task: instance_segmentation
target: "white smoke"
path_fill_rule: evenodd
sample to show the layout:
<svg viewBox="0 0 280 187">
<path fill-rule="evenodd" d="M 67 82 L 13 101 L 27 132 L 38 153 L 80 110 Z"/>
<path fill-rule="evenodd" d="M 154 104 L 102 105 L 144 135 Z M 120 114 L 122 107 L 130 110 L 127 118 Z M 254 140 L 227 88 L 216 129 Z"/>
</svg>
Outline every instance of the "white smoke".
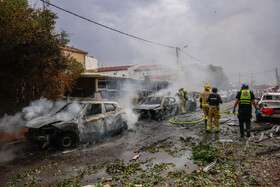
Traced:
<svg viewBox="0 0 280 187">
<path fill-rule="evenodd" d="M 5 114 L 0 120 L 0 133 L 11 134 L 12 134 L 17 137 L 22 130 L 22 129 L 27 122 L 28 121 L 37 117 L 45 115 L 54 112 L 52 111 L 57 111 L 62 106 L 66 104 L 66 102 L 60 100 L 55 102 L 53 101 L 48 100 L 45 98 L 41 98 L 32 102 L 31 102 L 29 106 L 23 108 L 21 112 L 19 112 L 14 115 L 9 115 Z M 1 137 L 0 140 L 1 142 Z"/>
<path fill-rule="evenodd" d="M 69 120 L 75 117 L 80 113 L 83 108 L 84 105 L 77 102 L 78 101 L 74 101 L 68 105 L 59 112 L 54 115 L 55 118 L 59 120 Z"/>
<path fill-rule="evenodd" d="M 138 115 L 133 112 L 133 105 L 135 101 L 136 103 L 135 99 L 138 99 L 138 95 L 135 89 L 135 85 L 131 83 L 126 82 L 122 84 L 121 87 L 123 89 L 124 93 L 119 101 L 119 103 L 122 108 L 126 113 L 127 117 L 128 129 L 134 129 L 135 127 L 135 125 L 138 120 Z"/>
<path fill-rule="evenodd" d="M 38 100 L 34 101 L 28 106 L 24 108 L 23 107 L 22 113 L 24 117 L 26 120 L 30 120 L 39 116 L 41 116 L 45 114 L 50 111 L 53 107 L 54 106 L 54 102 L 50 101 L 45 98 L 41 98 Z"/>
</svg>

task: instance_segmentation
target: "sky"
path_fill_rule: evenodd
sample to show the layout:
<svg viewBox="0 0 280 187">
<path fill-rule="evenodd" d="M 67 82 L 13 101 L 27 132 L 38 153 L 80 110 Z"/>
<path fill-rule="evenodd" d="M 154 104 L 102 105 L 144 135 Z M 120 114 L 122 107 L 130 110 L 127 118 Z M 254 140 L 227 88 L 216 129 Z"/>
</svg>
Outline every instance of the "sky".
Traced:
<svg viewBox="0 0 280 187">
<path fill-rule="evenodd" d="M 187 67 L 194 63 L 198 63 L 202 65 L 211 64 L 222 67 L 231 82 L 239 82 L 238 73 L 242 82 L 250 82 L 252 78 L 258 83 L 276 84 L 275 68 L 280 69 L 280 0 L 229 0 L 225 1 L 217 0 L 114 0 L 50 0 L 50 2 L 60 7 L 97 22 L 137 37 L 154 42 L 169 46 L 182 48 L 187 45 L 179 55 L 179 64 Z M 58 31 L 64 30 L 69 34 L 70 44 L 68 45 L 87 51 L 89 55 L 98 59 L 100 67 L 114 66 L 136 64 L 162 64 L 172 67 L 176 66 L 176 50 L 138 40 L 101 27 L 53 7 L 47 7 L 58 15 L 56 27 Z M 42 7 L 42 2 L 38 0 L 28 0 L 35 7 Z"/>
</svg>

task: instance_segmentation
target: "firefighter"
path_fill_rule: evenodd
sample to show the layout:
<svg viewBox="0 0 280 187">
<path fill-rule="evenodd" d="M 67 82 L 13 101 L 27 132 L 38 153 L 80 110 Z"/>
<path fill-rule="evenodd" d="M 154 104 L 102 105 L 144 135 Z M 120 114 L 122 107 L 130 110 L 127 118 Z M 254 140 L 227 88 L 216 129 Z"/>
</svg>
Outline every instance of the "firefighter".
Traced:
<svg viewBox="0 0 280 187">
<path fill-rule="evenodd" d="M 186 113 L 186 101 L 188 100 L 187 96 L 187 92 L 184 91 L 184 88 L 180 88 L 179 90 L 179 94 L 178 94 L 181 100 L 181 111 L 183 114 Z"/>
<path fill-rule="evenodd" d="M 258 109 L 257 111 L 257 106 L 255 101 L 255 97 L 253 92 L 248 90 L 249 88 L 249 86 L 245 84 L 243 84 L 241 88 L 241 91 L 237 93 L 236 100 L 234 104 L 233 110 L 233 114 L 235 113 L 235 109 L 238 103 L 238 114 L 240 133 L 242 139 L 244 136 L 244 123 L 246 123 L 246 133 L 247 137 L 250 137 L 250 130 L 251 122 L 252 114 L 251 116 L 252 110 L 252 103 L 256 111 L 255 112 L 256 115 L 260 114 L 259 113 Z"/>
<path fill-rule="evenodd" d="M 205 101 L 209 103 L 209 111 L 207 125 L 206 130 L 207 132 L 211 132 L 212 121 L 214 117 L 215 131 L 215 132 L 219 132 L 220 130 L 220 124 L 219 120 L 221 115 L 220 116 L 219 105 L 223 103 L 223 102 L 219 94 L 217 94 L 218 90 L 217 88 L 213 87 L 212 90 L 213 93 L 210 93 Z"/>
<path fill-rule="evenodd" d="M 205 90 L 202 94 L 201 92 L 200 99 L 200 108 L 203 110 L 205 118 L 205 123 L 207 126 L 207 122 L 209 111 L 209 104 L 210 103 L 206 102 L 206 100 L 208 96 L 211 92 L 210 91 L 211 88 L 209 84 L 206 84 L 205 86 Z"/>
</svg>

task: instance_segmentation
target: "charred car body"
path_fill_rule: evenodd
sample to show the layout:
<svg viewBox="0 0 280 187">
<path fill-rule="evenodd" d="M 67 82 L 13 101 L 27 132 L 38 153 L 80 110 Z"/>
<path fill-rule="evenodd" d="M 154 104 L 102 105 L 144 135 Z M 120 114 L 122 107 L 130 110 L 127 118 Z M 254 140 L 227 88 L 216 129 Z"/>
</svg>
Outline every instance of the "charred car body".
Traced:
<svg viewBox="0 0 280 187">
<path fill-rule="evenodd" d="M 269 92 L 263 94 L 260 100 L 257 104 L 258 108 L 260 112 L 258 116 L 257 114 L 257 121 L 261 121 L 265 119 L 280 119 L 280 93 L 278 92 Z"/>
<path fill-rule="evenodd" d="M 179 112 L 179 105 L 177 101 L 173 97 L 169 96 L 152 95 L 147 97 L 134 107 L 134 112 L 140 115 L 139 118 L 141 118 L 154 119 L 160 121 L 166 117 L 174 115 Z"/>
<path fill-rule="evenodd" d="M 198 108 L 196 107 L 199 106 L 199 102 L 200 94 L 197 92 L 191 91 L 193 92 L 189 92 L 188 95 L 188 99 L 186 103 L 186 110 L 189 111 L 193 112 L 194 111 Z"/>
<path fill-rule="evenodd" d="M 34 119 L 28 122 L 25 126 L 29 129 L 25 134 L 28 140 L 44 148 L 50 144 L 55 144 L 59 146 L 59 148 L 63 150 L 66 149 L 74 148 L 77 142 L 97 139 L 106 135 L 120 132 L 127 129 L 127 120 L 125 112 L 120 108 L 116 102 L 102 101 L 74 101 L 67 104 L 55 113 L 46 116 L 42 116 Z"/>
</svg>

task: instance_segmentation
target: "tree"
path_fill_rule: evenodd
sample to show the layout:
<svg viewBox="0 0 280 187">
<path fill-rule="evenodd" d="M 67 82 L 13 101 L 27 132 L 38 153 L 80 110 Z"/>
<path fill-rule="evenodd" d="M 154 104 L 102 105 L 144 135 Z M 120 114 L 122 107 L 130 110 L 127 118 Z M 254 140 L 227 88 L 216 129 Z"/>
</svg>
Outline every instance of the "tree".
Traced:
<svg viewBox="0 0 280 187">
<path fill-rule="evenodd" d="M 27 105 L 32 101 L 41 97 L 45 97 L 49 99 L 55 99 L 61 96 L 67 91 L 71 91 L 71 88 L 82 71 L 82 66 L 75 59 L 63 56 L 60 48 L 68 43 L 67 34 L 63 31 L 59 33 L 55 31 L 55 21 L 57 17 L 54 13 L 48 10 L 34 9 L 30 7 L 27 0 L 4 0 L 0 2 L 0 67 L 0 102 L 1 106 L 0 115 L 6 113 L 10 114 L 15 112 Z"/>
</svg>

